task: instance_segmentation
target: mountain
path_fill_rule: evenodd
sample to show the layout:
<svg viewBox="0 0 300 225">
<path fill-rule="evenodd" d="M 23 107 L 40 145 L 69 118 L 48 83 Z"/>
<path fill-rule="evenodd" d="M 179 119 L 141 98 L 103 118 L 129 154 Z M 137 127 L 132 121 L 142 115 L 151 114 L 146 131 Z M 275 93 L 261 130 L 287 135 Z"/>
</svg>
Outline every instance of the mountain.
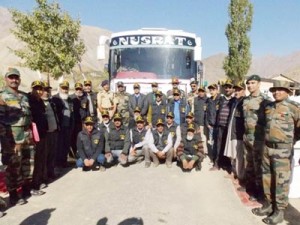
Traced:
<svg viewBox="0 0 300 225">
<path fill-rule="evenodd" d="M 38 73 L 27 68 L 21 67 L 22 60 L 15 55 L 8 49 L 19 49 L 24 45 L 16 39 L 10 31 L 14 26 L 9 12 L 6 8 L 0 7 L 0 63 L 0 74 L 4 74 L 8 67 L 18 67 L 23 75 L 25 75 L 26 79 L 23 78 L 22 83 L 25 87 L 29 87 L 32 81 L 38 79 Z M 300 49 L 288 55 L 282 56 L 268 55 L 261 57 L 254 57 L 252 60 L 252 64 L 248 74 L 258 74 L 263 77 L 268 78 L 274 77 L 282 74 L 290 78 L 300 82 Z M 80 36 L 83 39 L 86 46 L 86 52 L 82 58 L 81 67 L 85 73 L 102 71 L 104 67 L 105 61 L 98 61 L 96 57 L 96 53 L 98 42 L 100 35 L 110 36 L 111 32 L 110 31 L 95 27 L 82 25 L 81 29 Z M 225 78 L 225 73 L 222 67 L 225 56 L 225 53 L 220 53 L 203 59 L 205 79 L 209 83 L 217 82 L 217 80 Z M 78 66 L 73 71 L 79 71 Z"/>
</svg>

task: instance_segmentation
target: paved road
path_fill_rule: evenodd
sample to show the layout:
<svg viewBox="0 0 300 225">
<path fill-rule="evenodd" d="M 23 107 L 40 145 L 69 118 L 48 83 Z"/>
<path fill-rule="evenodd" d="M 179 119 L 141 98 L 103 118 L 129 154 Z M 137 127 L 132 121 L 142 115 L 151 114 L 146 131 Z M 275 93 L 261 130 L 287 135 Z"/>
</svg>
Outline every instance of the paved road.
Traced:
<svg viewBox="0 0 300 225">
<path fill-rule="evenodd" d="M 241 201 L 240 197 L 237 193 L 231 179 L 225 178 L 224 171 L 208 172 L 209 167 L 207 159 L 203 164 L 203 168 L 201 172 L 184 173 L 174 164 L 171 170 L 162 165 L 156 168 L 151 167 L 146 169 L 143 163 L 124 168 L 120 166 L 114 167 L 104 172 L 96 171 L 84 172 L 79 169 L 73 169 L 49 186 L 45 195 L 40 197 L 31 197 L 26 205 L 13 207 L 7 210 L 6 215 L 0 219 L 0 224 L 9 225 L 47 225 L 132 225 L 136 224 L 155 225 L 254 225 L 263 224 L 260 218 L 251 214 L 251 208 Z M 287 225 L 298 224 L 292 221 L 299 221 L 299 209 L 291 207 Z"/>
</svg>

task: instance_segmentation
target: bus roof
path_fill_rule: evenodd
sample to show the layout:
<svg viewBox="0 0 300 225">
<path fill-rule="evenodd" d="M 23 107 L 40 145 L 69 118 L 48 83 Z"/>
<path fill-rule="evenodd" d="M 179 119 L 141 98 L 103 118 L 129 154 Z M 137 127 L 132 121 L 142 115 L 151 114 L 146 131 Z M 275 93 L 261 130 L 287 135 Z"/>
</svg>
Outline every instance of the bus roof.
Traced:
<svg viewBox="0 0 300 225">
<path fill-rule="evenodd" d="M 163 28 L 140 28 L 142 29 L 135 30 L 125 31 L 114 33 L 112 33 L 111 38 L 122 36 L 133 35 L 169 35 L 174 36 L 172 35 L 180 36 L 184 36 L 192 38 L 196 38 L 197 37 L 196 34 L 187 32 L 180 30 L 170 30 Z"/>
</svg>

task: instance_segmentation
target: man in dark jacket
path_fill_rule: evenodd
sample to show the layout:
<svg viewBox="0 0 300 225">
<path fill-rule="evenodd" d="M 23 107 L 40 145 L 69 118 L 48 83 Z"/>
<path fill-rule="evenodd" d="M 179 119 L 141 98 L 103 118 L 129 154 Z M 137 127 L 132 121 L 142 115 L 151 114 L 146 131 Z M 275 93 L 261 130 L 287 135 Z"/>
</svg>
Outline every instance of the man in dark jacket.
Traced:
<svg viewBox="0 0 300 225">
<path fill-rule="evenodd" d="M 93 118 L 89 116 L 84 119 L 84 129 L 80 132 L 79 133 L 77 139 L 77 146 L 79 158 L 76 162 L 77 167 L 83 167 L 83 170 L 89 170 L 91 169 L 96 170 L 100 169 L 100 171 L 105 171 L 105 167 L 103 166 L 105 161 L 104 150 L 104 136 L 102 132 L 94 128 L 94 120 Z"/>
<path fill-rule="evenodd" d="M 92 81 L 90 80 L 85 80 L 83 84 L 84 86 L 84 93 L 81 100 L 81 109 L 80 107 L 81 118 L 83 119 L 88 116 L 94 117 L 93 118 L 96 123 L 97 121 L 97 93 L 93 92 L 92 89 Z"/>
</svg>

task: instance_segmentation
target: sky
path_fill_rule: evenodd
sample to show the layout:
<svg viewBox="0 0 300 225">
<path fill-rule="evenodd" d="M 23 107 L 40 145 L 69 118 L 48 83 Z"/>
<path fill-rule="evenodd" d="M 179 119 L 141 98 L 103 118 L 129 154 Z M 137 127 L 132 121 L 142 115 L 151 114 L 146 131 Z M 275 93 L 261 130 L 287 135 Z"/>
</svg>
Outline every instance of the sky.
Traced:
<svg viewBox="0 0 300 225">
<path fill-rule="evenodd" d="M 115 32 L 138 29 L 146 27 L 157 28 L 178 29 L 193 33 L 201 37 L 203 50 L 202 55 L 205 58 L 220 53 L 228 53 L 228 42 L 224 32 L 229 21 L 228 8 L 230 0 L 57 0 L 63 10 L 68 12 L 75 19 L 80 19 L 83 25 L 88 25 L 103 28 Z M 254 57 L 258 57 L 268 55 L 284 56 L 300 50 L 300 0 L 250 0 L 254 7 L 254 11 L 252 28 L 249 34 L 251 45 L 251 52 Z M 0 0 L 0 6 L 8 8 L 14 8 L 26 12 L 30 12 L 36 5 L 35 0 Z"/>
</svg>

